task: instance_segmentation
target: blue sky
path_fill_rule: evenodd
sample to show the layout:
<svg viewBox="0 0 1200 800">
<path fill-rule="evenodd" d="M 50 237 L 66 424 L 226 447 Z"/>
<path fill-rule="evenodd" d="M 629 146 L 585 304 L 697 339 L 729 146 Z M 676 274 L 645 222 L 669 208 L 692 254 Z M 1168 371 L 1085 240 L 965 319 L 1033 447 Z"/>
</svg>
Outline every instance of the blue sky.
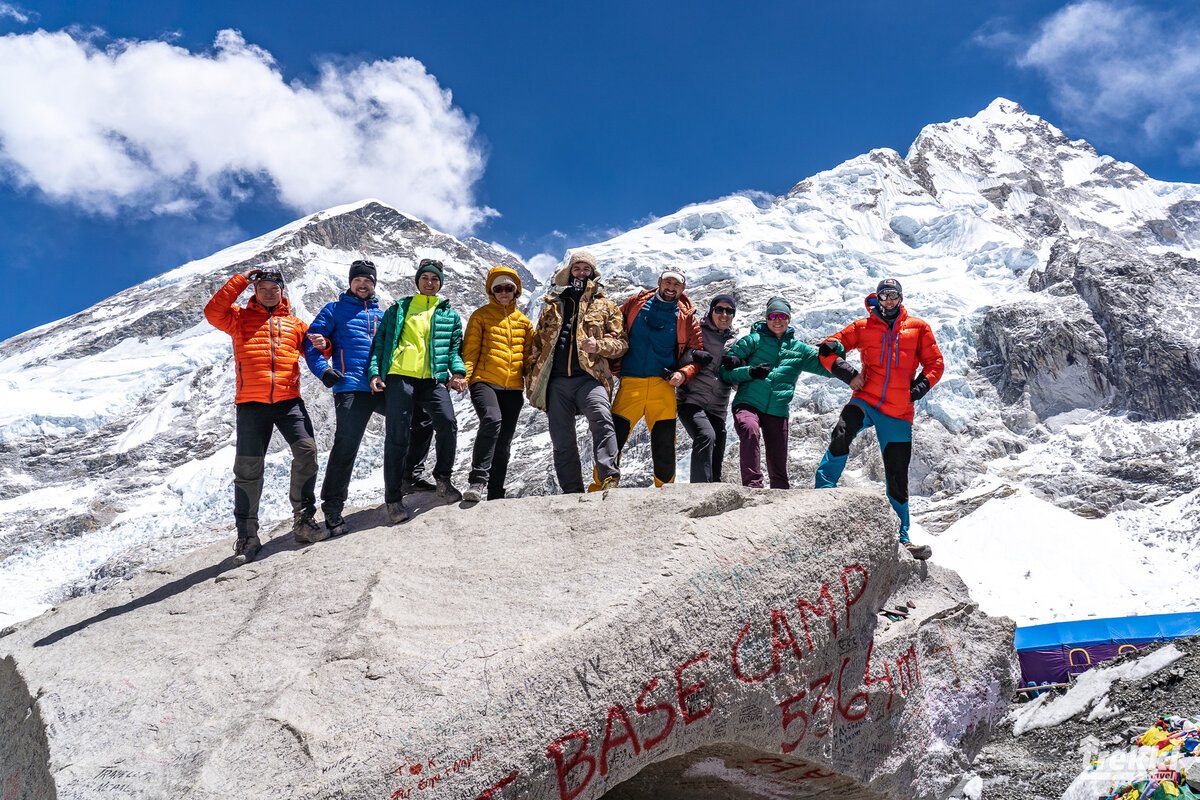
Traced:
<svg viewBox="0 0 1200 800">
<path fill-rule="evenodd" d="M 1000 95 L 1162 180 L 1200 181 L 1200 12 L 1159 2 L 937 1 L 686 3 L 612 0 L 602 3 L 398 2 L 394 3 L 103 2 L 0 3 L 0 271 L 8 288 L 0 307 L 0 339 L 80 310 L 136 282 L 327 207 L 373 195 L 452 233 L 498 242 L 527 259 L 605 238 L 686 205 L 749 190 L 779 195 L 801 179 L 878 146 L 905 151 L 924 125 L 976 113 Z"/>
</svg>

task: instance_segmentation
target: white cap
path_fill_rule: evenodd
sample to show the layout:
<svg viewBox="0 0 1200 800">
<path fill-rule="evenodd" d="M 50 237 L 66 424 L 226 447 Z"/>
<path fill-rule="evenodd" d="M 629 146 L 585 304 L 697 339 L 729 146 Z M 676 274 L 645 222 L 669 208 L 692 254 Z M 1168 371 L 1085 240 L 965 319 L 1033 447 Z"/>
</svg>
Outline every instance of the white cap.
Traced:
<svg viewBox="0 0 1200 800">
<path fill-rule="evenodd" d="M 673 278 L 681 283 L 686 284 L 686 278 L 680 270 L 669 269 L 660 274 L 660 280 L 669 278 Z"/>
</svg>

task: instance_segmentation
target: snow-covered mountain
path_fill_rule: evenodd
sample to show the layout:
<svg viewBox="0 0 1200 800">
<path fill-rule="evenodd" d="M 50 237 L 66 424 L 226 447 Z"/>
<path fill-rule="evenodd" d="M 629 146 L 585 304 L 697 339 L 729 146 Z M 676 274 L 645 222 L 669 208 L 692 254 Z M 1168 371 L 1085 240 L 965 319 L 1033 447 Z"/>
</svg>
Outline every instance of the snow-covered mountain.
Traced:
<svg viewBox="0 0 1200 800">
<path fill-rule="evenodd" d="M 611 295 L 619 301 L 670 266 L 688 274 L 690 296 L 704 306 L 713 294 L 730 291 L 739 298 L 738 329 L 746 330 L 774 293 L 789 298 L 798 335 L 815 343 L 862 313 L 863 299 L 885 275 L 903 281 L 907 308 L 932 324 L 947 359 L 947 375 L 918 406 L 911 485 L 918 536 L 931 542 L 938 560 L 960 571 L 985 609 L 1023 622 L 1186 609 L 1200 600 L 1200 430 L 1200 186 L 1159 182 L 999 98 L 978 115 L 924 128 L 906 156 L 878 149 L 807 179 L 769 204 L 738 196 L 693 206 L 592 247 Z M 377 202 L 326 211 L 129 289 L 84 312 L 0 343 L 0 615 L 6 623 L 34 614 L 64 593 L 88 591 L 200 542 L 229 537 L 233 375 L 228 338 L 203 321 L 201 307 L 227 277 L 253 263 L 280 265 L 299 316 L 309 319 L 344 286 L 348 262 L 364 255 L 380 264 L 384 300 L 410 293 L 416 259 L 432 254 L 453 270 L 445 292 L 464 313 L 481 304 L 484 271 L 501 260 L 522 270 L 531 317 L 539 312 L 535 282 L 515 257 L 473 239 L 462 243 Z M 790 472 L 795 486 L 807 486 L 848 389 L 838 382 L 803 376 L 792 407 Z M 509 495 L 553 491 L 544 415 L 526 410 L 514 449 Z M 364 441 L 350 503 L 377 504 L 381 486 L 378 430 Z M 883 474 L 872 433 L 856 442 L 844 484 L 880 482 Z M 286 519 L 286 453 L 270 458 L 263 518 Z M 625 453 L 622 486 L 649 485 L 648 437 L 639 426 Z M 324 450 L 332 439 L 332 403 L 319 381 L 306 379 L 304 393 Z M 460 402 L 459 470 L 465 473 L 475 426 L 470 404 Z M 680 477 L 686 477 L 688 440 L 680 432 Z M 726 478 L 736 478 L 736 443 L 731 444 Z"/>
</svg>

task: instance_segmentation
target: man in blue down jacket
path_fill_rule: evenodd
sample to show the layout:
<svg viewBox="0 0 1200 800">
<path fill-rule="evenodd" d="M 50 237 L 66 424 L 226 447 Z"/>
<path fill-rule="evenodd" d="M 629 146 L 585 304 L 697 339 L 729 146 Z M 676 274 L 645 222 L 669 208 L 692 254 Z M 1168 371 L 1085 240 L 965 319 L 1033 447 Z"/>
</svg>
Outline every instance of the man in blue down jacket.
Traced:
<svg viewBox="0 0 1200 800">
<path fill-rule="evenodd" d="M 335 537 L 350 531 L 342 515 L 354 464 L 361 441 L 373 413 L 384 415 L 384 395 L 371 391 L 365 372 L 373 336 L 383 315 L 375 296 L 377 268 L 370 260 L 357 260 L 350 265 L 348 290 L 322 309 L 309 327 L 304 352 L 308 366 L 334 393 L 336 429 L 321 491 L 322 508 L 329 533 Z M 428 451 L 432 430 L 428 416 L 422 413 L 420 421 L 414 416 L 410 454 L 423 460 Z M 411 457 L 408 472 L 413 473 Z"/>
</svg>

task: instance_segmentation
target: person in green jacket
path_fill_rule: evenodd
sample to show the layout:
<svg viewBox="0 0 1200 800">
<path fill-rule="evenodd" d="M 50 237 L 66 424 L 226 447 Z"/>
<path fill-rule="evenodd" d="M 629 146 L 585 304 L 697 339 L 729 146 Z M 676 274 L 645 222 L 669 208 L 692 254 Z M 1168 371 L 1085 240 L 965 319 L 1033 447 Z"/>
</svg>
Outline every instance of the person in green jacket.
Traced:
<svg viewBox="0 0 1200 800">
<path fill-rule="evenodd" d="M 449 301 L 436 297 L 444 281 L 443 264 L 429 258 L 420 260 L 415 278 L 419 294 L 403 298 L 387 309 L 374 336 L 368 361 L 367 372 L 372 392 L 385 392 L 385 420 L 384 469 L 385 501 L 390 522 L 395 525 L 406 521 L 410 515 L 403 503 L 403 482 L 413 408 L 419 404 L 432 419 L 436 442 L 436 460 L 433 472 L 439 498 L 448 503 L 461 499 L 461 494 L 450 482 L 456 450 L 457 422 L 448 389 L 462 393 L 466 388 L 466 369 L 462 356 L 463 335 L 461 317 L 450 308 Z"/>
<path fill-rule="evenodd" d="M 770 486 L 774 489 L 791 488 L 787 473 L 788 439 L 788 413 L 795 386 L 801 372 L 838 377 L 848 381 L 853 368 L 839 360 L 832 373 L 821 364 L 818 349 L 796 338 L 790 325 L 791 307 L 783 297 L 773 297 L 768 301 L 765 320 L 754 323 L 750 333 L 738 340 L 722 361 L 720 378 L 738 387 L 733 401 L 734 427 L 740 439 L 740 463 L 743 486 L 762 488 L 760 439 L 765 449 Z"/>
</svg>

